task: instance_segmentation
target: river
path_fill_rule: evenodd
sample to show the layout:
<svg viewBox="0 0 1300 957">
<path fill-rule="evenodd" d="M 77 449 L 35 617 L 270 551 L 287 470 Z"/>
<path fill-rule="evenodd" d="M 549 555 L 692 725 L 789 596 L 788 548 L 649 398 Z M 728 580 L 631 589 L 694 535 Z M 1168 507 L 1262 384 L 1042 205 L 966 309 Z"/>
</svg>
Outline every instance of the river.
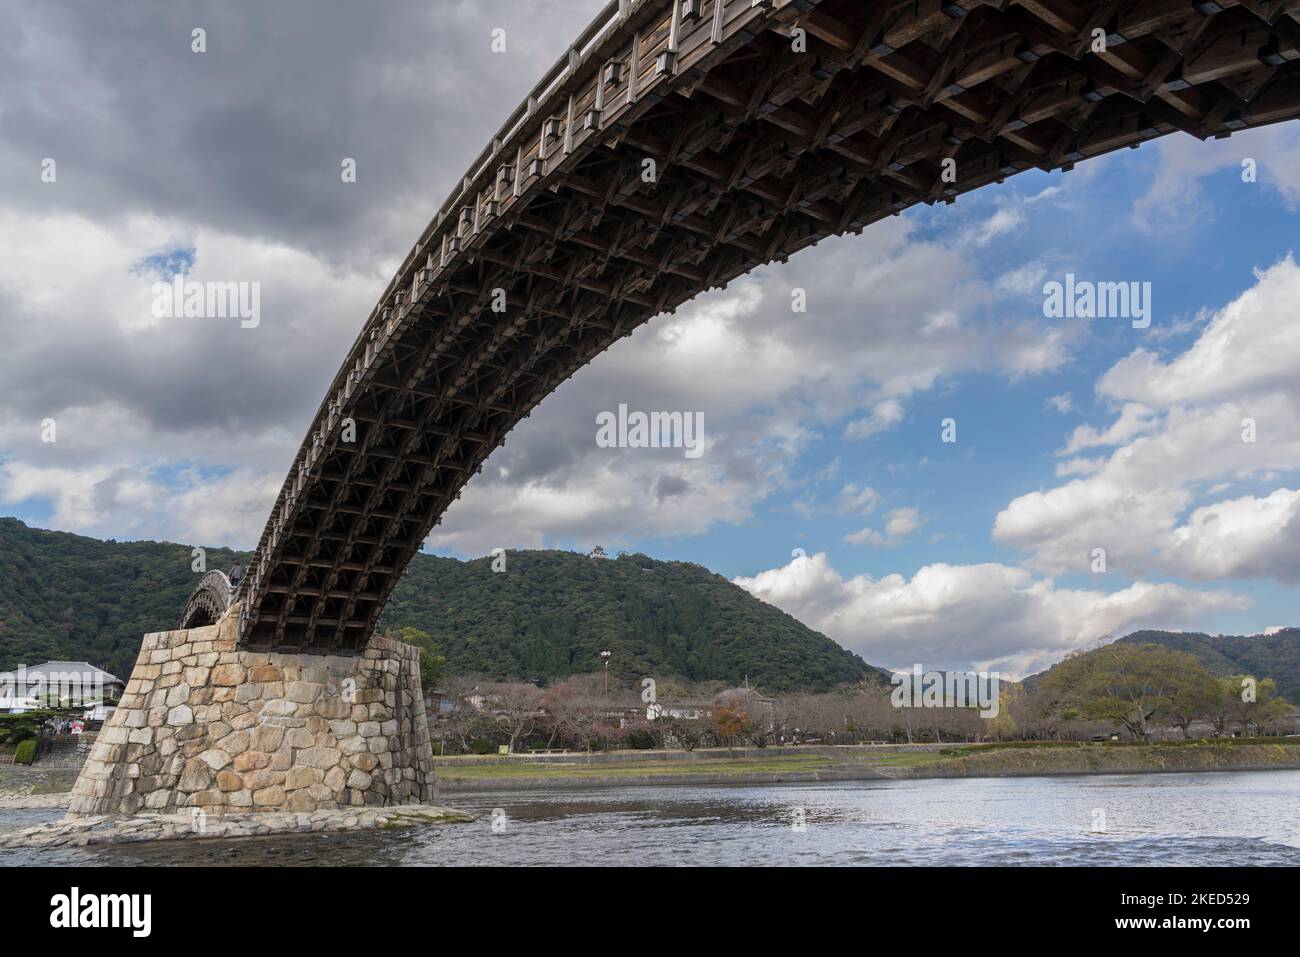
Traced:
<svg viewBox="0 0 1300 957">
<path fill-rule="evenodd" d="M 644 787 L 573 791 L 518 791 L 445 796 L 445 803 L 483 814 L 476 823 L 402 831 L 289 836 L 238 841 L 184 841 L 97 848 L 0 851 L 0 867 L 30 864 L 205 865 L 920 865 L 1042 864 L 1047 865 L 1300 865 L 1300 771 L 977 779 L 894 780 L 752 787 Z M 0 829 L 60 817 L 55 811 L 0 811 Z"/>
</svg>

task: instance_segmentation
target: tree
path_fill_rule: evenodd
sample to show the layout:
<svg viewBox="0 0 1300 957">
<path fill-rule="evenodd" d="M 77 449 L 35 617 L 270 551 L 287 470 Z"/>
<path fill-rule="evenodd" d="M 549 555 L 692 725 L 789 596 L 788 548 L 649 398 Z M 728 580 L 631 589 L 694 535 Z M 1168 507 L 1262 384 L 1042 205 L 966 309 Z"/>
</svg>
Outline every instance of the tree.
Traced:
<svg viewBox="0 0 1300 957">
<path fill-rule="evenodd" d="M 655 725 L 660 731 L 666 744 L 671 741 L 678 747 L 688 752 L 693 751 L 699 744 L 704 733 L 704 721 L 686 718 L 661 718 L 655 720 Z"/>
<path fill-rule="evenodd" d="M 1191 726 L 1194 722 L 1212 717 L 1223 695 L 1221 682 L 1199 667 L 1193 672 L 1181 677 L 1171 697 L 1169 711 L 1171 722 L 1182 731 L 1185 740 L 1191 737 Z"/>
<path fill-rule="evenodd" d="M 1019 733 L 1019 727 L 1013 715 L 1013 711 L 1019 698 L 1023 697 L 1023 691 L 1018 685 L 1011 683 L 999 683 L 998 710 L 996 715 L 983 719 L 984 727 L 984 734 L 996 741 L 1014 739 Z"/>
<path fill-rule="evenodd" d="M 431 735 L 441 742 L 441 751 L 445 752 L 449 740 L 455 752 L 469 753 L 474 739 L 495 730 L 495 722 L 473 706 L 469 700 L 481 683 L 481 678 L 471 675 L 445 677 L 442 682 L 445 701 L 449 698 L 450 706 L 446 711 L 440 705 L 429 712 Z"/>
<path fill-rule="evenodd" d="M 1207 674 L 1197 658 L 1188 653 L 1173 651 L 1162 646 L 1128 643 L 1112 643 L 1092 650 L 1072 653 L 1042 678 L 1042 693 L 1064 717 L 1073 714 L 1086 719 L 1103 720 L 1120 725 L 1135 739 L 1148 740 L 1155 722 L 1171 718 L 1174 700 L 1180 689 L 1195 676 Z"/>
<path fill-rule="evenodd" d="M 543 704 L 552 728 L 552 741 L 557 737 L 570 739 L 589 751 L 592 738 L 598 735 L 601 719 L 607 708 L 604 701 L 603 678 L 590 674 L 579 674 L 566 679 L 548 688 L 543 696 Z"/>
<path fill-rule="evenodd" d="M 1275 682 L 1271 679 L 1257 680 L 1248 675 L 1235 675 L 1224 681 L 1224 689 L 1228 692 L 1227 713 L 1245 735 L 1260 735 L 1265 724 L 1287 713 L 1289 709 L 1285 701 L 1277 697 Z"/>
<path fill-rule="evenodd" d="M 730 745 L 737 736 L 748 733 L 752 727 L 752 720 L 740 702 L 731 696 L 723 696 L 712 706 L 712 720 L 715 730 L 719 737 Z"/>
<path fill-rule="evenodd" d="M 508 737 L 508 751 L 513 754 L 518 739 L 533 729 L 541 716 L 542 690 L 534 685 L 522 682 L 492 684 L 484 690 L 486 699 L 500 726 Z"/>
<path fill-rule="evenodd" d="M 437 644 L 428 633 L 416 628 L 407 626 L 390 633 L 388 637 L 413 645 L 419 649 L 419 662 L 422 693 L 426 698 L 430 697 L 439 686 L 444 675 L 445 659 L 439 652 Z"/>
</svg>

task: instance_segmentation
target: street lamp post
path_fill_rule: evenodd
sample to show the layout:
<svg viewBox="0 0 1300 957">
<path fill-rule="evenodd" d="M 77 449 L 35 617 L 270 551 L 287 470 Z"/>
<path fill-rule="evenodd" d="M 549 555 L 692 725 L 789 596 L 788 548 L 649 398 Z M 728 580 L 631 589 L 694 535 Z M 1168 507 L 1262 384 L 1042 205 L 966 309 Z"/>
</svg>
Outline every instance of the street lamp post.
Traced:
<svg viewBox="0 0 1300 957">
<path fill-rule="evenodd" d="M 608 698 L 608 672 L 609 660 L 612 653 L 608 650 L 602 650 L 599 655 L 604 659 L 605 677 L 605 694 Z"/>
</svg>

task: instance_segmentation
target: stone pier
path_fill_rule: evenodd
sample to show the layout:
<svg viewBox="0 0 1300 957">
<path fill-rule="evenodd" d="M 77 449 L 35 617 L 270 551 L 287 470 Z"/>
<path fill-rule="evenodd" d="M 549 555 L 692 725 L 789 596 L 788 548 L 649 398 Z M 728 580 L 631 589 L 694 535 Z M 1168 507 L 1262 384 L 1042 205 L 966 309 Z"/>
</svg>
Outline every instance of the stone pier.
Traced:
<svg viewBox="0 0 1300 957">
<path fill-rule="evenodd" d="M 69 816 L 133 813 L 199 807 L 212 814 L 227 811 L 297 811 L 431 802 L 436 795 L 435 773 L 420 683 L 418 649 L 400 642 L 373 636 L 361 655 L 339 656 L 247 652 L 236 648 L 237 604 L 215 625 L 146 635 L 120 704 L 104 727 L 73 788 Z"/>
</svg>

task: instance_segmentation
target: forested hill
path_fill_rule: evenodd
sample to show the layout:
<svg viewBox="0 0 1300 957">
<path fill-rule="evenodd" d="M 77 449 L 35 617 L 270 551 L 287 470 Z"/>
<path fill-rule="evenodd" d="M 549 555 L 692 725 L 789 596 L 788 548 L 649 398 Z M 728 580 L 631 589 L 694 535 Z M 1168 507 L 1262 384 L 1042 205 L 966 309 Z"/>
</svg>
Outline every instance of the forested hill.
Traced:
<svg viewBox="0 0 1300 957">
<path fill-rule="evenodd" d="M 1216 637 L 1205 634 L 1149 630 L 1136 632 L 1119 640 L 1126 642 L 1156 644 L 1191 653 L 1201 660 L 1213 675 L 1249 674 L 1259 678 L 1273 678 L 1281 696 L 1292 702 L 1300 702 L 1300 628 L 1287 628 L 1271 635 L 1226 636 Z"/>
<path fill-rule="evenodd" d="M 637 553 L 603 560 L 563 551 L 505 552 L 506 571 L 493 573 L 491 558 L 467 562 L 421 555 L 409 568 L 383 615 L 387 626 L 414 626 L 429 632 L 436 639 L 452 673 L 478 671 L 490 677 L 554 678 L 598 669 L 601 650 L 611 650 L 610 673 L 627 678 L 676 675 L 693 681 L 716 680 L 738 685 L 746 679 L 766 691 L 821 690 L 881 674 L 855 655 L 699 564 L 657 561 Z"/>
<path fill-rule="evenodd" d="M 31 528 L 14 518 L 0 518 L 0 670 L 52 660 L 86 660 L 124 679 L 128 678 L 144 633 L 174 628 L 188 597 L 200 576 L 191 571 L 191 546 L 171 543 L 106 541 L 65 533 Z M 213 548 L 206 551 L 207 568 L 227 570 L 236 562 L 234 551 Z"/>
<path fill-rule="evenodd" d="M 545 680 L 600 668 L 600 650 L 611 650 L 610 674 L 632 678 L 675 675 L 692 680 L 740 683 L 746 678 L 765 691 L 820 690 L 879 673 L 834 642 L 698 565 L 656 561 L 640 555 L 600 560 L 565 551 L 507 552 L 505 573 L 491 572 L 491 558 L 468 562 L 417 555 L 400 583 L 381 623 L 383 627 L 413 626 L 434 635 L 442 647 L 450 673 L 476 673 L 492 678 Z M 0 518 L 0 670 L 52 660 L 87 660 L 123 678 L 128 676 L 144 633 L 173 628 L 198 577 L 191 569 L 190 546 L 170 543 L 106 541 L 31 528 L 16 519 Z M 248 556 L 215 547 L 207 550 L 207 568 L 226 570 Z"/>
</svg>

